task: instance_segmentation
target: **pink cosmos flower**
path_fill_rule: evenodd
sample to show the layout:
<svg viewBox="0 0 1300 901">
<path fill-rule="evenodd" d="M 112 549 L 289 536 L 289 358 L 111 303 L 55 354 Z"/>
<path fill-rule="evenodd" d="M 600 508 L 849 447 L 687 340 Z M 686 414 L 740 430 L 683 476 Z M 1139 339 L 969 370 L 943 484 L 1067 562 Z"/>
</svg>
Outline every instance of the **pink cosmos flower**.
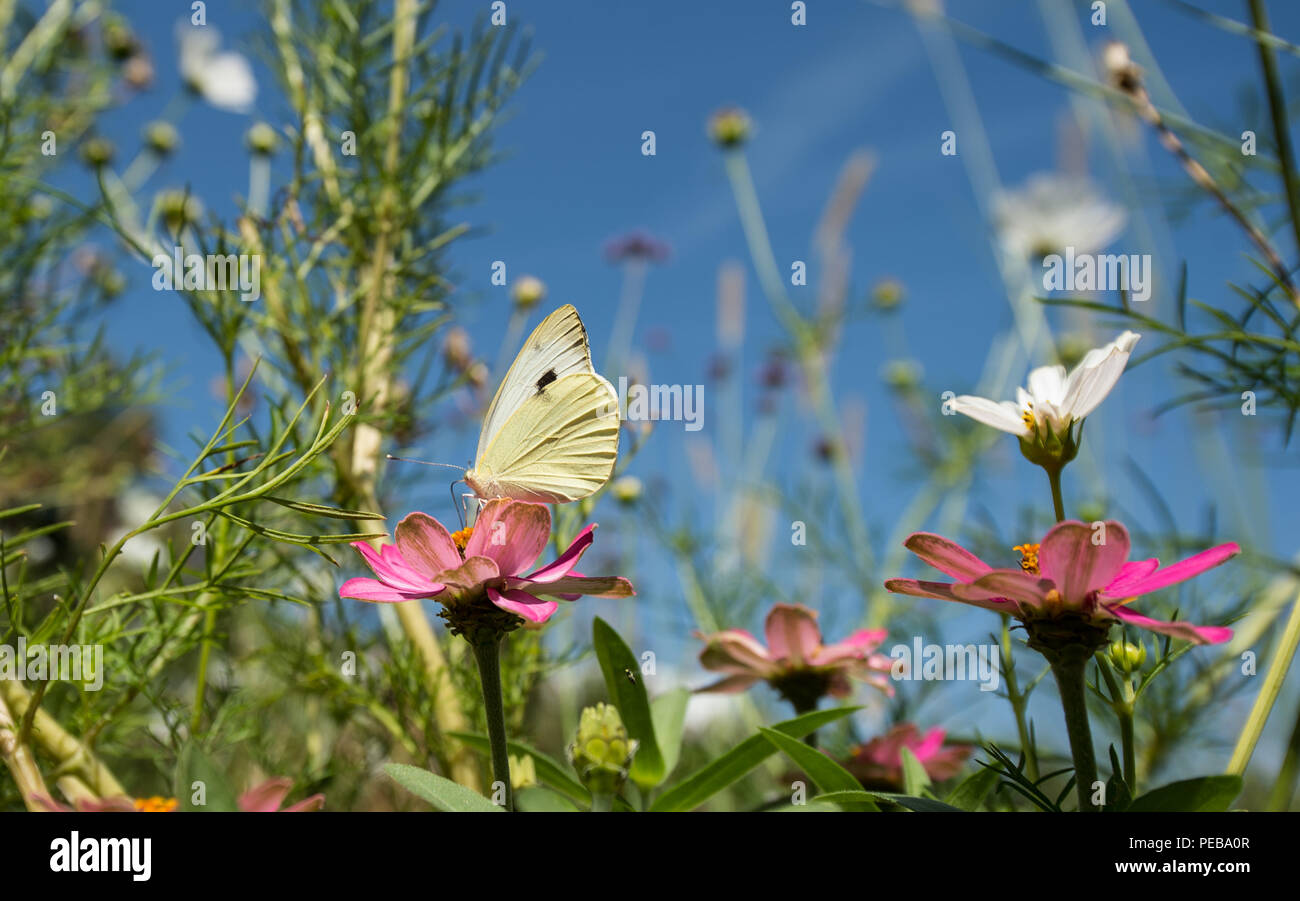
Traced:
<svg viewBox="0 0 1300 901">
<path fill-rule="evenodd" d="M 292 780 L 287 778 L 275 778 L 266 781 L 244 792 L 237 801 L 240 810 L 246 812 L 302 812 L 319 811 L 324 807 L 325 796 L 318 793 L 287 807 L 281 807 L 293 784 Z"/>
<path fill-rule="evenodd" d="M 556 601 L 539 598 L 539 594 L 572 601 L 583 595 L 618 598 L 635 595 L 631 582 L 621 577 L 586 577 L 573 569 L 594 539 L 595 524 L 588 525 L 556 560 L 526 575 L 522 575 L 545 548 L 551 532 L 550 510 L 541 504 L 498 498 L 485 504 L 472 528 L 452 534 L 438 521 L 423 513 L 410 513 L 395 528 L 395 545 L 385 545 L 377 552 L 363 541 L 353 543 L 378 578 L 353 578 L 341 585 L 339 596 L 372 602 L 395 603 L 434 597 L 448 606 L 474 602 L 485 596 L 491 604 L 533 623 L 544 623 L 558 608 Z"/>
<path fill-rule="evenodd" d="M 1221 564 L 1241 551 L 1236 543 L 1221 544 L 1161 570 L 1158 559 L 1128 561 L 1131 539 L 1120 522 L 1106 521 L 1103 530 L 1075 520 L 1055 524 L 1040 544 L 1019 546 L 1024 558 L 1019 569 L 996 569 L 958 545 L 938 535 L 921 532 L 912 534 L 903 544 L 928 564 L 959 580 L 953 583 L 903 579 L 889 579 L 884 586 L 893 592 L 960 602 L 1010 615 L 1036 625 L 1051 620 L 1074 619 L 1103 631 L 1118 622 L 1200 644 L 1214 644 L 1230 640 L 1232 629 L 1155 620 L 1132 611 L 1128 605 L 1139 597 L 1191 578 Z"/>
<path fill-rule="evenodd" d="M 971 746 L 957 745 L 944 746 L 946 731 L 941 728 L 932 728 L 923 737 L 913 723 L 903 723 L 892 728 L 886 734 L 856 748 L 847 763 L 847 767 L 867 789 L 885 790 L 898 789 L 903 785 L 902 764 L 902 750 L 905 746 L 915 755 L 932 781 L 940 782 L 953 777 L 959 772 L 972 751 Z"/>
<path fill-rule="evenodd" d="M 820 697 L 827 694 L 841 699 L 851 694 L 850 677 L 866 681 L 892 697 L 893 687 L 888 677 L 892 661 L 884 655 L 872 653 L 886 638 L 886 629 L 859 630 L 843 641 L 830 645 L 823 645 L 816 612 L 803 605 L 776 604 L 767 616 L 765 624 L 766 648 L 746 630 L 732 629 L 709 635 L 695 634 L 707 643 L 699 658 L 706 669 L 726 674 L 723 679 L 706 687 L 702 691 L 739 692 L 759 681 L 767 681 L 800 710 L 813 708 Z"/>
</svg>

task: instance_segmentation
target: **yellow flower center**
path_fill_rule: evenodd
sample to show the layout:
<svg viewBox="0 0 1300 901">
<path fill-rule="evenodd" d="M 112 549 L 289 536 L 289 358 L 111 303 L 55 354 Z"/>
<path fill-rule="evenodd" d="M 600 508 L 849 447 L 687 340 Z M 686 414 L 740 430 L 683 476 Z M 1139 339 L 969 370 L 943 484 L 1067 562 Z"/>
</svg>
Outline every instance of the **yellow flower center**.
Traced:
<svg viewBox="0 0 1300 901">
<path fill-rule="evenodd" d="M 1021 555 L 1020 566 L 1024 572 L 1037 575 L 1039 571 L 1038 557 L 1040 545 L 1036 543 L 1015 546 L 1013 549 Z"/>
<path fill-rule="evenodd" d="M 178 801 L 174 798 L 164 798 L 160 796 L 153 796 L 149 798 L 140 798 L 134 799 L 134 805 L 137 811 L 144 812 L 172 812 L 178 807 Z"/>
<path fill-rule="evenodd" d="M 451 534 L 451 538 L 463 557 L 467 545 L 474 530 L 472 526 L 457 531 Z"/>
<path fill-rule="evenodd" d="M 1022 415 L 1022 419 L 1026 427 L 1032 432 L 1036 429 L 1036 418 L 1032 407 L 1032 403 L 1027 403 Z"/>
</svg>

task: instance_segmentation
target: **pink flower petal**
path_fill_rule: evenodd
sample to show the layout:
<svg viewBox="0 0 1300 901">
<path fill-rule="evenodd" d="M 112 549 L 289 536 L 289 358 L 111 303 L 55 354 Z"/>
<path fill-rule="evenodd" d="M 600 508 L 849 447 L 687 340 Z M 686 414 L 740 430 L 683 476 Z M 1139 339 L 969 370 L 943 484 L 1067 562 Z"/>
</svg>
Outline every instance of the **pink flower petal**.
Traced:
<svg viewBox="0 0 1300 901">
<path fill-rule="evenodd" d="M 924 763 L 938 751 L 942 746 L 947 732 L 942 727 L 935 727 L 927 732 L 919 742 L 911 746 L 911 750 L 920 762 Z"/>
<path fill-rule="evenodd" d="M 509 588 L 499 591 L 489 586 L 487 593 L 490 600 L 501 609 L 514 613 L 531 622 L 538 623 L 546 622 L 558 608 L 558 603 L 554 601 L 544 601 L 522 590 Z"/>
<path fill-rule="evenodd" d="M 1137 613 L 1122 605 L 1117 605 L 1104 608 L 1124 623 L 1169 636 L 1186 640 L 1198 645 L 1224 643 L 1232 637 L 1233 631 L 1228 627 L 1199 626 L 1179 621 L 1169 622 L 1152 619 Z"/>
<path fill-rule="evenodd" d="M 954 584 L 920 580 L 896 578 L 885 581 L 886 590 L 912 596 L 934 598 L 961 603 L 1012 615 L 1017 614 L 1018 609 L 1013 602 L 1001 597 L 977 597 L 969 598 L 956 596 L 953 591 Z"/>
<path fill-rule="evenodd" d="M 1048 592 L 1057 588 L 1054 582 L 1022 571 L 1005 569 L 992 571 L 968 585 L 954 584 L 951 589 L 955 597 L 969 602 L 1005 598 L 1033 608 L 1039 608 L 1046 602 Z"/>
<path fill-rule="evenodd" d="M 285 778 L 274 778 L 266 781 L 244 792 L 239 798 L 237 803 L 240 810 L 246 812 L 274 812 L 278 811 L 292 787 L 292 780 Z"/>
<path fill-rule="evenodd" d="M 808 662 L 815 666 L 824 666 L 847 660 L 865 660 L 871 652 L 885 640 L 888 632 L 884 629 L 863 629 L 855 632 L 846 639 L 834 644 L 824 646 L 816 650 Z"/>
<path fill-rule="evenodd" d="M 1042 541 L 1038 556 L 1040 576 L 1055 583 L 1067 607 L 1081 606 L 1090 593 L 1104 588 L 1117 576 L 1127 559 L 1131 547 L 1127 530 L 1118 522 L 1106 521 L 1102 530 L 1078 521 L 1065 521 L 1054 526 Z M 1094 537 L 1105 543 L 1094 544 Z"/>
<path fill-rule="evenodd" d="M 554 561 L 529 574 L 526 578 L 534 582 L 549 582 L 569 574 L 587 549 L 594 541 L 594 530 L 597 525 L 593 523 L 584 528 L 565 551 Z"/>
<path fill-rule="evenodd" d="M 812 658 L 821 644 L 821 634 L 817 624 L 817 614 L 803 605 L 778 604 L 770 611 L 764 623 L 769 655 L 794 667 L 800 667 Z"/>
<path fill-rule="evenodd" d="M 1106 588 L 1103 592 L 1104 595 L 1116 597 L 1127 597 L 1124 591 L 1128 585 L 1135 584 L 1157 570 L 1160 562 L 1154 557 L 1146 560 L 1126 562 L 1116 577 Z"/>
<path fill-rule="evenodd" d="M 751 676 L 757 679 L 765 679 L 778 672 L 778 668 L 766 649 L 747 631 L 732 628 L 709 636 L 697 635 L 708 643 L 700 655 L 701 664 L 707 669 L 722 673 Z"/>
<path fill-rule="evenodd" d="M 351 542 L 382 583 L 404 592 L 419 592 L 432 584 L 429 580 L 407 566 L 393 545 L 384 545 L 378 552 L 364 541 Z"/>
<path fill-rule="evenodd" d="M 485 582 L 498 578 L 497 564 L 491 559 L 481 556 L 469 556 L 455 568 L 446 570 L 438 574 L 437 578 L 449 589 L 459 594 L 473 591 Z"/>
<path fill-rule="evenodd" d="M 395 540 L 402 558 L 408 566 L 427 578 L 434 578 L 439 572 L 459 566 L 461 556 L 445 527 L 439 522 L 426 514 L 415 512 L 404 517 L 395 529 Z"/>
<path fill-rule="evenodd" d="M 739 674 L 726 677 L 696 690 L 696 692 L 738 693 L 748 688 L 759 681 L 758 676 Z"/>
<path fill-rule="evenodd" d="M 494 560 L 500 574 L 506 576 L 517 576 L 536 560 L 545 548 L 551 532 L 551 518 L 549 509 L 545 505 L 499 498 L 488 502 L 480 512 L 474 524 L 474 531 L 465 548 L 465 557 L 482 556 Z"/>
<path fill-rule="evenodd" d="M 1173 584 L 1184 581 L 1221 564 L 1240 552 L 1240 547 L 1235 543 L 1230 542 L 1209 549 L 1154 573 L 1143 579 L 1138 579 L 1116 587 L 1110 584 L 1103 593 L 1108 597 L 1133 597 L 1150 593 Z"/>
<path fill-rule="evenodd" d="M 584 595 L 608 598 L 623 598 L 635 595 L 635 591 L 630 581 L 622 577 L 589 577 L 577 575 L 573 575 L 548 582 L 536 583 L 527 578 L 506 579 L 507 588 L 517 588 L 540 594 L 572 600 Z"/>
<path fill-rule="evenodd" d="M 918 532 L 908 536 L 903 545 L 929 565 L 961 581 L 969 582 L 989 572 L 992 567 L 967 550 L 943 537 L 932 533 Z"/>
<path fill-rule="evenodd" d="M 392 587 L 378 580 L 367 578 L 352 578 L 343 583 L 339 590 L 339 597 L 372 602 L 397 603 L 436 596 L 444 590 L 444 586 L 436 583 L 428 583 L 426 590 L 415 592 L 407 592 Z"/>
<path fill-rule="evenodd" d="M 324 794 L 317 793 L 301 801 L 284 808 L 281 812 L 312 812 L 322 810 L 324 806 L 325 800 Z"/>
</svg>

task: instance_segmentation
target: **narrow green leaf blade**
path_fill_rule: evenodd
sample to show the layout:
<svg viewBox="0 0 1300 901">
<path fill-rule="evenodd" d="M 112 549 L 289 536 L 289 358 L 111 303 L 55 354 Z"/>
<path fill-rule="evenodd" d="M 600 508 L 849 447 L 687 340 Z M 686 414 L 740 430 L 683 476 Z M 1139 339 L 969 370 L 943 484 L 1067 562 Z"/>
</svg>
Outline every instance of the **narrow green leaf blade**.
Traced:
<svg viewBox="0 0 1300 901">
<path fill-rule="evenodd" d="M 414 766 L 390 763 L 383 766 L 384 771 L 402 787 L 446 812 L 498 812 L 502 809 L 481 795 L 450 780 Z"/>
<path fill-rule="evenodd" d="M 967 811 L 978 811 L 988 796 L 998 785 L 1000 777 L 996 770 L 982 768 L 977 772 L 973 773 L 953 789 L 945 800 L 945 803 Z"/>
<path fill-rule="evenodd" d="M 651 804 L 650 811 L 687 811 L 695 808 L 743 777 L 776 752 L 776 746 L 760 733 L 750 737 L 667 790 Z M 800 738 L 830 723 L 856 712 L 860 707 L 843 707 L 828 710 L 814 711 L 775 725 L 773 729 L 793 738 Z"/>
<path fill-rule="evenodd" d="M 665 765 L 655 735 L 654 723 L 644 685 L 640 678 L 628 679 L 627 673 L 639 674 L 639 663 L 628 646 L 612 627 L 598 616 L 593 622 L 593 643 L 604 678 L 610 701 L 617 709 L 630 736 L 639 742 L 630 773 L 631 779 L 643 788 L 655 787 L 665 777 Z"/>
<path fill-rule="evenodd" d="M 507 745 L 509 753 L 521 757 L 526 756 L 533 759 L 539 781 L 559 791 L 573 800 L 584 806 L 590 804 L 590 792 L 571 776 L 565 767 L 553 758 L 523 743 L 509 741 Z M 490 743 L 485 735 L 453 731 L 447 734 L 486 755 L 490 755 Z"/>
</svg>

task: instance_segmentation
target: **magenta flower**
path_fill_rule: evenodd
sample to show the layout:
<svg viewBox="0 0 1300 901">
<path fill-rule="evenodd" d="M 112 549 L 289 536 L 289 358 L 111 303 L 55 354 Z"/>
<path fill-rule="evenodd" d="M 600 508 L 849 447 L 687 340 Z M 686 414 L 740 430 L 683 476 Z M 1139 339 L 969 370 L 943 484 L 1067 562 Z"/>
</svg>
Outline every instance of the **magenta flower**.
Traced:
<svg viewBox="0 0 1300 901">
<path fill-rule="evenodd" d="M 903 579 L 889 579 L 884 586 L 893 592 L 960 602 L 1017 617 L 1029 627 L 1032 647 L 1035 639 L 1067 638 L 1069 633 L 1087 630 L 1089 639 L 1103 640 L 1110 626 L 1118 622 L 1200 644 L 1222 643 L 1233 635 L 1230 628 L 1155 620 L 1132 611 L 1128 605 L 1140 596 L 1185 581 L 1228 560 L 1241 550 L 1236 543 L 1221 544 L 1161 570 L 1157 559 L 1129 561 L 1130 541 L 1127 531 L 1119 522 L 1089 525 L 1075 520 L 1056 524 L 1039 545 L 1021 545 L 1023 560 L 1019 569 L 996 569 L 956 544 L 940 536 L 921 532 L 912 534 L 903 544 L 928 564 L 959 580 L 953 583 Z"/>
<path fill-rule="evenodd" d="M 556 560 L 526 575 L 522 575 L 545 549 L 551 530 L 550 511 L 545 505 L 499 497 L 486 503 L 472 528 L 452 534 L 434 518 L 419 512 L 408 514 L 395 528 L 396 545 L 385 545 L 377 552 L 363 541 L 353 543 L 378 578 L 353 578 L 341 585 L 339 596 L 372 602 L 395 603 L 435 597 L 449 609 L 468 607 L 486 599 L 491 605 L 534 623 L 546 622 L 559 605 L 538 595 L 573 600 L 583 595 L 617 598 L 634 595 L 632 584 L 622 577 L 586 577 L 573 569 L 594 540 L 595 524 L 588 525 Z"/>
<path fill-rule="evenodd" d="M 275 778 L 266 781 L 244 792 L 238 799 L 237 803 L 240 810 L 244 812 L 302 812 L 319 811 L 324 807 L 325 796 L 318 793 L 287 807 L 282 806 L 284 801 L 292 787 L 292 780 L 287 778 Z"/>
<path fill-rule="evenodd" d="M 922 735 L 913 723 L 902 723 L 892 728 L 885 735 L 877 737 L 855 749 L 847 762 L 847 768 L 867 789 L 882 790 L 897 790 L 903 786 L 903 770 L 902 750 L 905 746 L 915 755 L 933 782 L 941 782 L 958 774 L 973 749 L 968 745 L 944 745 L 946 734 L 944 729 L 936 727 Z"/>
<path fill-rule="evenodd" d="M 823 645 L 816 612 L 802 605 L 776 604 L 767 616 L 765 624 L 766 648 L 746 630 L 732 629 L 709 635 L 695 634 L 707 643 L 699 658 L 706 669 L 725 674 L 723 679 L 706 687 L 702 691 L 739 692 L 760 681 L 767 681 L 800 711 L 813 709 L 824 694 L 842 699 L 852 693 L 850 677 L 870 683 L 888 695 L 893 695 L 893 687 L 888 677 L 892 661 L 886 655 L 871 653 L 886 639 L 885 629 L 859 630 L 843 641 L 830 645 Z"/>
</svg>

